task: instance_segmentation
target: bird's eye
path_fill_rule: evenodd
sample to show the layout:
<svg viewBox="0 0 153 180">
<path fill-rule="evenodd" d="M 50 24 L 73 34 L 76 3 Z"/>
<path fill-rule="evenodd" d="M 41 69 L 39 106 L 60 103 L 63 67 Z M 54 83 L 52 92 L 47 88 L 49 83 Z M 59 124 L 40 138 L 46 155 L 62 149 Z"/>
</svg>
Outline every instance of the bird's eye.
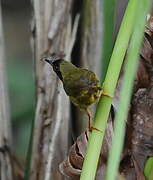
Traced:
<svg viewBox="0 0 153 180">
<path fill-rule="evenodd" d="M 54 70 L 57 71 L 59 70 L 59 67 L 58 66 L 54 66 Z"/>
</svg>

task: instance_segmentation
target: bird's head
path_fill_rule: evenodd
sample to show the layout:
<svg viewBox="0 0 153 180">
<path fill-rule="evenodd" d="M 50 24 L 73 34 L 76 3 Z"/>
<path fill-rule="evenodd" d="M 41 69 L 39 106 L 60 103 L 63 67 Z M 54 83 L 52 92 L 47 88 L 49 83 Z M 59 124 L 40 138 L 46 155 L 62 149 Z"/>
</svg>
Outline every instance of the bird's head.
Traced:
<svg viewBox="0 0 153 180">
<path fill-rule="evenodd" d="M 48 62 L 51 66 L 55 66 L 54 65 L 59 63 L 62 59 L 59 57 L 51 56 L 47 56 L 49 57 L 43 57 L 42 60 Z"/>
<path fill-rule="evenodd" d="M 60 69 L 60 65 L 62 61 L 64 61 L 61 57 L 53 56 L 50 56 L 42 58 L 43 61 L 45 61 L 50 64 L 53 68 L 54 72 L 56 72 L 57 76 L 61 79 L 59 80 L 63 80 L 63 79 Z"/>
</svg>

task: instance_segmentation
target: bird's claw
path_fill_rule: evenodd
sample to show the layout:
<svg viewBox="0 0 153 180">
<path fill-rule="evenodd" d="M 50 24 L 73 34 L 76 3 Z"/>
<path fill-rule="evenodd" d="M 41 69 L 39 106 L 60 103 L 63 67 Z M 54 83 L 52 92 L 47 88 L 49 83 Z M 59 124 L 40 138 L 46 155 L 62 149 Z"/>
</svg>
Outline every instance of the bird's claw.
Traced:
<svg viewBox="0 0 153 180">
<path fill-rule="evenodd" d="M 105 96 L 110 98 L 114 98 L 112 96 L 107 93 L 103 92 L 102 92 L 101 96 Z"/>
<path fill-rule="evenodd" d="M 90 126 L 89 129 L 90 133 L 93 129 L 94 130 L 101 132 L 103 132 L 101 130 L 93 126 Z"/>
</svg>

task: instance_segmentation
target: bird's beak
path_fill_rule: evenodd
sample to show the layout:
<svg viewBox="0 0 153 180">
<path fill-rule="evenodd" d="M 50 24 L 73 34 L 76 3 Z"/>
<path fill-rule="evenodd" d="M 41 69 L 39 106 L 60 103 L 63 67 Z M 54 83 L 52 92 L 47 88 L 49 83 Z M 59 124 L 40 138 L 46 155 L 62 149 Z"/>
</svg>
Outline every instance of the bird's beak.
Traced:
<svg viewBox="0 0 153 180">
<path fill-rule="evenodd" d="M 55 60 L 50 57 L 45 57 L 40 60 L 48 62 L 50 65 L 53 65 L 53 63 Z"/>
</svg>

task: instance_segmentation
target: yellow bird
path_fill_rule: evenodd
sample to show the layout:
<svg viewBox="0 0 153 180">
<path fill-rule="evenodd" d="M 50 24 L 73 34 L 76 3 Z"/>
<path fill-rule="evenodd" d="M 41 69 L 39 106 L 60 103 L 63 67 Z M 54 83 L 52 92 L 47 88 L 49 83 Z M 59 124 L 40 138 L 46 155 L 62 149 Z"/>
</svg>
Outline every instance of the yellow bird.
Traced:
<svg viewBox="0 0 153 180">
<path fill-rule="evenodd" d="M 89 130 L 90 130 L 94 129 L 99 130 L 91 125 L 91 114 L 88 108 L 91 104 L 95 103 L 101 96 L 102 95 L 110 97 L 109 95 L 103 92 L 98 79 L 95 74 L 95 73 L 86 69 L 76 67 L 76 66 L 60 57 L 50 56 L 48 57 L 42 58 L 52 66 L 54 71 L 62 82 L 63 82 L 63 86 L 66 93 L 70 98 L 70 101 L 75 105 L 86 112 L 89 118 L 88 124 Z"/>
</svg>

